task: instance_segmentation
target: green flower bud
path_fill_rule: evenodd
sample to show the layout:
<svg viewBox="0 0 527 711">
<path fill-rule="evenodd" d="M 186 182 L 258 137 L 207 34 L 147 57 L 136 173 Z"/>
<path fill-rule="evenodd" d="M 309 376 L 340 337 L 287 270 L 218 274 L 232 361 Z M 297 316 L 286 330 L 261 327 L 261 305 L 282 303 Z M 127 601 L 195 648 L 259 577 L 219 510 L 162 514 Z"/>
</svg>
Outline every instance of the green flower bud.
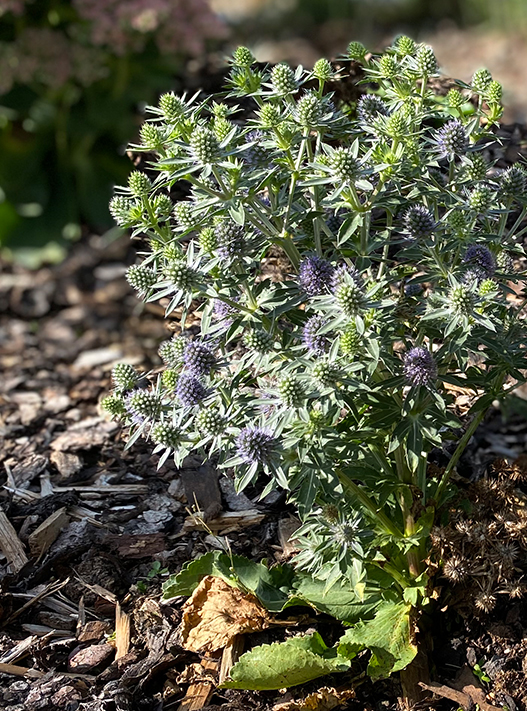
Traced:
<svg viewBox="0 0 527 711">
<path fill-rule="evenodd" d="M 199 241 L 200 250 L 205 253 L 212 254 L 215 250 L 217 246 L 217 239 L 215 229 L 210 227 L 207 227 L 202 230 L 199 235 L 198 241 Z"/>
<path fill-rule="evenodd" d="M 184 230 L 192 230 L 195 226 L 195 220 L 192 209 L 192 203 L 189 201 L 179 201 L 174 208 L 174 215 L 180 227 Z"/>
<path fill-rule="evenodd" d="M 167 216 L 171 214 L 173 208 L 173 204 L 169 196 L 164 194 L 161 194 L 154 197 L 153 202 L 153 206 L 155 211 L 161 216 Z"/>
<path fill-rule="evenodd" d="M 409 123 L 408 118 L 404 110 L 400 110 L 391 114 L 385 121 L 385 128 L 386 134 L 392 138 L 402 138 L 408 135 L 409 129 Z"/>
<path fill-rule="evenodd" d="M 451 289 L 449 296 L 449 302 L 452 306 L 455 312 L 468 315 L 472 313 L 477 301 L 477 295 L 470 286 L 463 284 L 459 284 Z"/>
<path fill-rule="evenodd" d="M 151 123 L 144 123 L 140 129 L 140 138 L 143 146 L 150 150 L 158 150 L 162 148 L 164 143 L 164 134 L 161 128 Z"/>
<path fill-rule="evenodd" d="M 347 51 L 348 57 L 353 60 L 359 61 L 364 59 L 367 51 L 364 45 L 360 42 L 356 41 L 352 41 L 348 46 Z"/>
<path fill-rule="evenodd" d="M 496 261 L 496 265 L 499 271 L 506 274 L 511 274 L 514 270 L 514 262 L 513 258 L 510 253 L 509 253 L 504 250 L 497 255 Z"/>
<path fill-rule="evenodd" d="M 127 398 L 126 406 L 128 411 L 129 411 L 134 415 L 147 418 L 155 418 L 159 416 L 161 409 L 161 402 L 157 394 L 146 390 L 138 390 L 131 393 Z"/>
<path fill-rule="evenodd" d="M 274 343 L 274 339 L 272 335 L 265 331 L 257 329 L 245 333 L 244 338 L 244 342 L 246 347 L 259 353 L 266 353 L 272 350 Z"/>
<path fill-rule="evenodd" d="M 396 78 L 399 73 L 399 65 L 396 58 L 392 55 L 386 54 L 381 56 L 378 63 L 379 71 L 384 78 L 391 79 Z"/>
<path fill-rule="evenodd" d="M 139 376 L 134 367 L 127 363 L 117 363 L 112 370 L 112 379 L 116 388 L 120 390 L 128 390 L 133 388 L 137 383 Z"/>
<path fill-rule="evenodd" d="M 493 80 L 489 85 L 486 90 L 486 101 L 490 104 L 501 104 L 502 99 L 503 89 L 502 85 L 497 81 Z"/>
<path fill-rule="evenodd" d="M 226 118 L 217 117 L 214 121 L 214 133 L 219 142 L 222 142 L 230 133 L 234 127 L 234 124 Z"/>
<path fill-rule="evenodd" d="M 333 77 L 333 72 L 331 64 L 327 59 L 321 57 L 315 64 L 313 68 L 313 76 L 320 81 L 324 82 L 329 80 Z"/>
<path fill-rule="evenodd" d="M 218 140 L 212 131 L 207 128 L 202 126 L 198 126 L 191 135 L 189 142 L 192 152 L 198 162 L 204 164 L 209 164 L 218 160 L 220 156 L 220 152 Z"/>
<path fill-rule="evenodd" d="M 471 81 L 471 85 L 474 91 L 479 94 L 484 94 L 492 81 L 492 75 L 487 69 L 483 68 L 478 70 L 474 73 Z"/>
<path fill-rule="evenodd" d="M 424 45 L 420 45 L 416 54 L 416 65 L 421 76 L 428 76 L 437 73 L 438 69 L 438 64 L 433 50 L 430 46 Z"/>
<path fill-rule="evenodd" d="M 307 93 L 298 101 L 295 113 L 298 122 L 302 127 L 311 128 L 317 126 L 320 120 L 322 113 L 322 108 L 321 101 L 314 93 Z"/>
<path fill-rule="evenodd" d="M 126 278 L 129 284 L 140 293 L 145 293 L 157 282 L 157 276 L 156 272 L 149 268 L 141 265 L 133 265 L 126 270 Z"/>
<path fill-rule="evenodd" d="M 480 181 L 484 179 L 486 175 L 488 168 L 488 164 L 480 153 L 471 153 L 470 158 L 471 164 L 466 166 L 466 174 L 469 179 L 476 181 Z"/>
<path fill-rule="evenodd" d="M 291 94 L 297 91 L 298 85 L 293 71 L 290 66 L 284 63 L 276 64 L 271 71 L 271 82 L 275 92 L 280 95 Z"/>
<path fill-rule="evenodd" d="M 168 423 L 156 423 L 152 429 L 151 433 L 152 439 L 156 445 L 161 445 L 175 449 L 179 444 L 181 440 L 181 434 L 179 429 Z"/>
<path fill-rule="evenodd" d="M 464 213 L 459 210 L 451 213 L 448 218 L 448 222 L 450 226 L 455 233 L 462 234 L 466 230 L 467 226 L 467 222 Z"/>
<path fill-rule="evenodd" d="M 170 368 L 162 372 L 161 378 L 161 382 L 165 389 L 171 392 L 175 391 L 179 377 L 180 373 L 176 370 Z"/>
<path fill-rule="evenodd" d="M 497 283 L 492 279 L 485 279 L 480 283 L 478 291 L 480 296 L 482 297 L 491 296 L 489 297 L 495 296 L 498 289 Z"/>
<path fill-rule="evenodd" d="M 333 386 L 337 380 L 339 375 L 338 369 L 337 369 L 330 363 L 324 361 L 320 361 L 313 366 L 312 373 L 314 380 L 320 385 L 327 387 Z"/>
<path fill-rule="evenodd" d="M 173 368 L 182 362 L 183 353 L 188 343 L 188 339 L 182 335 L 178 335 L 169 340 L 162 343 L 158 350 L 158 354 L 169 368 Z M 171 376 L 167 376 L 169 379 Z"/>
<path fill-rule="evenodd" d="M 278 388 L 282 402 L 289 407 L 300 407 L 305 398 L 305 393 L 304 388 L 295 376 L 284 376 L 279 383 Z"/>
<path fill-rule="evenodd" d="M 356 178 L 359 171 L 359 164 L 349 148 L 339 147 L 330 155 L 329 166 L 339 180 L 346 181 L 351 181 Z"/>
<path fill-rule="evenodd" d="M 124 403 L 123 399 L 119 396 L 115 395 L 111 395 L 106 397 L 101 401 L 101 405 L 103 409 L 107 412 L 113 417 L 120 417 L 126 412 Z"/>
<path fill-rule="evenodd" d="M 466 101 L 465 98 L 459 90 L 455 88 L 453 88 L 448 91 L 446 99 L 447 100 L 447 104 L 450 108 L 455 109 L 460 109 Z"/>
<path fill-rule="evenodd" d="M 346 316 L 353 317 L 360 313 L 364 306 L 364 297 L 361 287 L 354 283 L 346 283 L 339 286 L 336 292 L 336 299 L 337 303 Z"/>
<path fill-rule="evenodd" d="M 159 102 L 159 106 L 165 119 L 169 121 L 178 121 L 183 118 L 185 111 L 185 105 L 183 101 L 172 92 L 161 95 Z"/>
<path fill-rule="evenodd" d="M 196 426 L 199 431 L 207 435 L 216 436 L 221 434 L 225 430 L 227 423 L 225 418 L 221 416 L 219 412 L 215 409 L 201 409 L 196 418 Z"/>
<path fill-rule="evenodd" d="M 117 195 L 112 198 L 109 205 L 109 209 L 112 216 L 116 223 L 121 227 L 131 225 L 131 217 L 130 210 L 132 203 L 129 199 L 123 196 Z"/>
<path fill-rule="evenodd" d="M 477 186 L 469 193 L 468 203 L 471 209 L 480 214 L 483 214 L 487 212 L 491 206 L 494 198 L 493 192 L 487 186 Z"/>
<path fill-rule="evenodd" d="M 259 114 L 260 123 L 263 128 L 274 128 L 278 126 L 281 122 L 281 117 L 280 112 L 278 108 L 271 104 L 265 104 L 260 111 Z"/>
<path fill-rule="evenodd" d="M 396 51 L 399 56 L 404 56 L 413 55 L 416 49 L 416 44 L 414 40 L 407 36 L 401 35 L 397 40 L 395 44 Z"/>
<path fill-rule="evenodd" d="M 502 173 L 499 178 L 500 193 L 507 197 L 516 197 L 524 195 L 526 191 L 526 184 L 527 176 L 525 170 L 516 164 Z"/>
<path fill-rule="evenodd" d="M 132 194 L 139 197 L 144 195 L 148 193 L 152 188 L 152 184 L 149 178 L 145 173 L 138 171 L 133 171 L 128 178 L 128 185 L 130 190 Z"/>
<path fill-rule="evenodd" d="M 361 336 L 359 335 L 354 327 L 349 327 L 340 337 L 340 348 L 343 354 L 349 357 L 354 357 L 359 351 L 361 346 L 362 340 Z"/>
<path fill-rule="evenodd" d="M 232 64 L 237 67 L 244 68 L 248 68 L 256 61 L 254 56 L 250 50 L 247 47 L 241 46 L 234 51 L 232 59 Z"/>
<path fill-rule="evenodd" d="M 185 291 L 191 291 L 193 287 L 197 284 L 198 278 L 197 280 L 198 274 L 195 270 L 188 266 L 184 260 L 174 260 L 165 265 L 163 272 L 167 279 L 178 289 Z"/>
</svg>

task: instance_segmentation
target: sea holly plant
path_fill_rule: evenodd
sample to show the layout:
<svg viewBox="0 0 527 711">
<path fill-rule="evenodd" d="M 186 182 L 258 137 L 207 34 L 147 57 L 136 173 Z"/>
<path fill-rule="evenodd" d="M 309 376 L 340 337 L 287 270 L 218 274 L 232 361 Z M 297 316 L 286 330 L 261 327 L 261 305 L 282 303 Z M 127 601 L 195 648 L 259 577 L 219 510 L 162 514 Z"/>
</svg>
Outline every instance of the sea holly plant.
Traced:
<svg viewBox="0 0 527 711">
<path fill-rule="evenodd" d="M 239 491 L 257 482 L 263 497 L 276 486 L 286 490 L 302 521 L 295 569 L 313 583 L 303 597 L 319 610 L 335 589 L 365 611 L 329 653 L 317 640 L 308 651 L 343 662 L 365 647 L 372 651 L 369 670 L 374 678 L 405 668 L 415 655 L 420 611 L 430 603 L 426 563 L 430 534 L 439 510 L 454 494 L 451 478 L 463 452 L 491 404 L 524 380 L 526 331 L 519 282 L 524 278 L 522 238 L 527 207 L 526 174 L 520 165 L 500 171 L 488 162 L 484 146 L 501 114 L 501 88 L 486 71 L 477 72 L 471 85 L 459 82 L 444 96 L 434 92 L 429 81 L 440 72 L 432 49 L 402 36 L 380 56 L 369 55 L 360 43 L 351 42 L 348 59 L 363 65 L 362 95 L 355 105 L 339 105 L 330 89 L 339 78 L 330 62 L 321 58 L 311 71 L 282 64 L 257 69 L 251 52 L 242 46 L 232 56 L 226 94 L 221 97 L 163 95 L 141 129 L 141 143 L 132 149 L 147 153 L 148 172 L 134 171 L 112 200 L 111 211 L 119 225 L 129 228 L 147 244 L 140 263 L 128 268 L 127 279 L 145 302 L 160 301 L 180 329 L 158 349 L 165 368 L 158 376 L 121 363 L 113 370 L 114 392 L 103 401 L 106 409 L 129 426 L 129 445 L 142 436 L 150 441 L 162 464 L 170 456 L 178 466 L 192 450 L 234 473 Z M 261 652 L 233 669 L 232 682 L 243 687 L 262 658 Z M 455 413 L 455 394 L 460 389 L 471 394 L 471 409 L 462 420 Z M 186 329 L 190 313 L 199 315 L 200 333 Z M 173 201 L 174 186 L 186 198 Z M 351 624 L 341 607 L 336 616 Z"/>
</svg>

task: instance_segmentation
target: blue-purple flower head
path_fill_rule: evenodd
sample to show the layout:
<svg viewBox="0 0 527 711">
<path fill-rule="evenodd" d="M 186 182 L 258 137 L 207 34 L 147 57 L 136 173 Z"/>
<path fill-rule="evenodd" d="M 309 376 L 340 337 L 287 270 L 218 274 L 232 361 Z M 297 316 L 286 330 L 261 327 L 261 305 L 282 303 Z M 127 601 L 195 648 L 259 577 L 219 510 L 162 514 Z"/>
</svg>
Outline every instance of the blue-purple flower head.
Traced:
<svg viewBox="0 0 527 711">
<path fill-rule="evenodd" d="M 429 350 L 421 346 L 417 346 L 408 351 L 403 358 L 403 372 L 408 384 L 415 387 L 420 386 L 426 386 L 431 384 L 437 379 L 437 366 L 433 357 Z"/>
<path fill-rule="evenodd" d="M 246 143 L 251 143 L 253 144 L 243 152 L 243 160 L 249 167 L 254 168 L 261 167 L 267 163 L 269 159 L 269 152 L 262 146 L 262 141 L 265 137 L 264 132 L 258 129 L 256 129 L 246 134 L 245 139 Z"/>
<path fill-rule="evenodd" d="M 367 124 L 372 124 L 379 115 L 386 116 L 390 113 L 388 107 L 380 97 L 372 94 L 363 94 L 360 98 L 357 104 L 357 114 L 361 122 Z"/>
<path fill-rule="evenodd" d="M 331 281 L 331 292 L 335 293 L 342 284 L 352 284 L 358 287 L 359 289 L 364 290 L 365 287 L 363 279 L 360 273 L 352 263 L 351 265 L 345 264 L 339 264 L 334 270 Z"/>
<path fill-rule="evenodd" d="M 329 349 L 331 341 L 327 333 L 320 333 L 320 329 L 328 323 L 322 314 L 317 314 L 310 317 L 304 325 L 302 339 L 305 346 L 313 355 L 321 355 L 327 352 Z"/>
<path fill-rule="evenodd" d="M 226 327 L 231 325 L 234 319 L 239 313 L 235 307 L 227 303 L 216 297 L 213 304 L 213 318 L 218 321 L 221 321 Z M 237 297 L 230 300 L 237 301 Z"/>
<path fill-rule="evenodd" d="M 178 380 L 175 390 L 175 393 L 182 405 L 192 407 L 200 404 L 200 402 L 207 396 L 208 391 L 202 383 L 196 378 L 191 375 L 182 374 Z"/>
<path fill-rule="evenodd" d="M 467 249 L 463 259 L 466 264 L 481 272 L 483 278 L 489 278 L 494 274 L 496 267 L 495 257 L 485 245 L 472 244 Z"/>
<path fill-rule="evenodd" d="M 233 220 L 227 219 L 218 222 L 215 227 L 216 245 L 216 254 L 222 259 L 229 260 L 238 258 L 245 253 L 246 243 L 246 237 L 244 227 L 235 223 Z"/>
<path fill-rule="evenodd" d="M 183 353 L 183 363 L 186 371 L 191 375 L 198 377 L 210 374 L 216 363 L 216 358 L 210 349 L 204 344 L 197 341 L 191 341 L 186 346 Z"/>
<path fill-rule="evenodd" d="M 277 441 L 273 435 L 268 431 L 258 427 L 250 426 L 241 430 L 236 439 L 236 451 L 238 455 L 245 462 L 249 464 L 268 464 L 276 450 L 277 446 Z"/>
<path fill-rule="evenodd" d="M 405 212 L 403 216 L 403 223 L 405 232 L 413 239 L 417 239 L 429 237 L 433 233 L 436 228 L 437 224 L 431 211 L 423 205 L 419 204 L 413 204 Z"/>
<path fill-rule="evenodd" d="M 469 142 L 465 127 L 459 119 L 454 119 L 449 121 L 440 129 L 436 132 L 435 141 L 440 157 L 447 157 L 452 160 L 455 156 L 460 156 L 465 154 L 468 148 Z"/>
<path fill-rule="evenodd" d="M 299 268 L 299 284 L 302 290 L 309 296 L 314 296 L 324 294 L 329 292 L 332 284 L 332 279 L 334 271 L 334 266 L 326 260 L 316 255 L 310 255 L 301 262 Z"/>
</svg>

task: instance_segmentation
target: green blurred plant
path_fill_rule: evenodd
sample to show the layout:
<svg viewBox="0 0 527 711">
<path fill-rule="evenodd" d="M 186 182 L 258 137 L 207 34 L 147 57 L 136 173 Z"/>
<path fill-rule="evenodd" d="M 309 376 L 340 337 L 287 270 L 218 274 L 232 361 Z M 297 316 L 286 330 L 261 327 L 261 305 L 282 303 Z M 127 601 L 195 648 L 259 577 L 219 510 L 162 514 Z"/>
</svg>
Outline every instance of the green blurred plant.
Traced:
<svg viewBox="0 0 527 711">
<path fill-rule="evenodd" d="M 136 134 L 139 126 L 138 107 L 174 85 L 175 77 L 181 74 L 186 57 L 200 55 L 205 49 L 207 40 L 221 37 L 226 30 L 208 6 L 208 0 L 134 0 L 130 3 L 118 0 L 3 0 L 0 4 L 0 152 L 0 246 L 15 249 L 78 238 L 83 224 L 99 231 L 112 226 L 107 205 L 114 183 L 124 180 L 130 163 L 121 150 Z"/>
</svg>

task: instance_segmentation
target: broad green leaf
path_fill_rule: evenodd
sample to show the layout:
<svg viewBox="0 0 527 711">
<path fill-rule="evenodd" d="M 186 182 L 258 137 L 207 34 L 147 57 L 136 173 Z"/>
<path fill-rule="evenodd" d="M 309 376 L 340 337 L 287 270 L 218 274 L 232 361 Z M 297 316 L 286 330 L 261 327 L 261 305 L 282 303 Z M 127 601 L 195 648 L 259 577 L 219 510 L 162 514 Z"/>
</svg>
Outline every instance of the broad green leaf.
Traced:
<svg viewBox="0 0 527 711">
<path fill-rule="evenodd" d="M 352 658 L 362 649 L 367 648 L 371 651 L 371 656 L 367 672 L 373 680 L 389 677 L 391 673 L 404 669 L 414 658 L 417 652 L 417 648 L 412 641 L 411 636 L 410 614 L 411 605 L 399 602 L 397 603 L 386 603 L 381 606 L 372 620 L 358 623 L 341 638 L 338 650 L 342 656 Z"/>
<path fill-rule="evenodd" d="M 350 657 L 342 658 L 335 648 L 328 648 L 317 632 L 309 636 L 291 638 L 282 643 L 276 643 L 260 646 L 243 655 L 231 669 L 230 678 L 222 684 L 222 688 L 230 688 L 252 690 L 268 690 L 285 688 L 301 684 L 331 673 L 347 671 L 350 665 Z"/>
<path fill-rule="evenodd" d="M 359 621 L 373 617 L 375 609 L 382 600 L 378 594 L 371 595 L 362 602 L 357 595 L 349 586 L 336 584 L 325 593 L 326 581 L 315 579 L 307 575 L 298 573 L 294 582 L 295 588 L 284 608 L 300 605 L 308 605 L 323 613 L 328 614 L 348 624 L 353 624 Z"/>
</svg>

